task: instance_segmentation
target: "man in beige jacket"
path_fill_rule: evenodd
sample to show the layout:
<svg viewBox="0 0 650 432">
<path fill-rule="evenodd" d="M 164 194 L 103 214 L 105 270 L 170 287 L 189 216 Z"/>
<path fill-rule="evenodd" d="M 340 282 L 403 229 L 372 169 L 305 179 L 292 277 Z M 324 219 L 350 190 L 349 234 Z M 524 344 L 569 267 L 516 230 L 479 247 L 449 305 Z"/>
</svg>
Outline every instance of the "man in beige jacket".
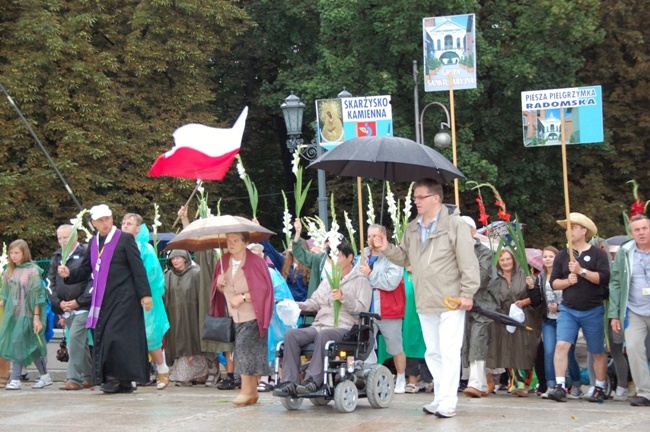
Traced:
<svg viewBox="0 0 650 432">
<path fill-rule="evenodd" d="M 473 242 L 469 227 L 462 219 L 456 207 L 442 204 L 443 196 L 442 186 L 431 179 L 424 179 L 415 183 L 413 196 L 419 216 L 407 226 L 402 243 L 398 247 L 390 244 L 385 236 L 381 236 L 379 248 L 388 259 L 401 266 L 411 266 L 413 276 L 416 304 L 426 346 L 425 360 L 433 375 L 435 399 L 432 403 L 423 407 L 424 412 L 443 418 L 455 417 L 461 361 L 461 350 L 464 332 L 465 312 L 473 306 L 473 297 L 479 286 L 479 264 L 474 252 Z M 460 299 L 460 310 L 450 311 L 444 303 L 445 296 Z"/>
</svg>

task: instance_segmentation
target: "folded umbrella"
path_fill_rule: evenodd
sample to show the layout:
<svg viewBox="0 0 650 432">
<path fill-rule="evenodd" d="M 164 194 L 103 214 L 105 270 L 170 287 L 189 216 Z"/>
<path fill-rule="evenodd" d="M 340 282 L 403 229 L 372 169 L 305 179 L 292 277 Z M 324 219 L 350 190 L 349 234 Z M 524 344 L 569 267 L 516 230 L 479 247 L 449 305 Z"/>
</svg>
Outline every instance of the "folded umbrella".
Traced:
<svg viewBox="0 0 650 432">
<path fill-rule="evenodd" d="M 512 326 L 524 329 L 531 332 L 533 329 L 507 315 L 494 311 L 482 308 L 480 305 L 474 302 L 473 307 L 469 311 L 485 316 L 496 322 L 509 326 Z M 452 310 L 457 310 L 460 304 L 460 300 L 450 297 L 446 297 L 444 301 L 447 307 Z"/>
</svg>

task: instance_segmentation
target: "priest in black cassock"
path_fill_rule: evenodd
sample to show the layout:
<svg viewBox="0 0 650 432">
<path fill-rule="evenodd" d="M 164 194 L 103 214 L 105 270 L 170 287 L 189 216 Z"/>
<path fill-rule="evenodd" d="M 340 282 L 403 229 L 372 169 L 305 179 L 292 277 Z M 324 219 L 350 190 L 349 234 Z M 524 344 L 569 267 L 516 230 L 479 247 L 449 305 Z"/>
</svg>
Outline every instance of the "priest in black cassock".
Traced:
<svg viewBox="0 0 650 432">
<path fill-rule="evenodd" d="M 93 373 L 93 385 L 101 384 L 100 389 L 105 393 L 129 393 L 133 391 L 131 382 L 149 382 L 149 373 L 147 344 L 142 306 L 148 311 L 152 306 L 151 292 L 143 263 L 133 235 L 120 231 L 114 226 L 112 213 L 108 206 L 101 204 L 91 208 L 90 212 L 93 225 L 98 232 L 93 238 L 78 268 L 70 269 L 65 266 L 58 266 L 58 272 L 68 284 L 88 279 L 92 275 L 93 282 L 91 290 L 92 300 L 86 327 L 94 330 L 94 343 L 92 369 Z"/>
</svg>

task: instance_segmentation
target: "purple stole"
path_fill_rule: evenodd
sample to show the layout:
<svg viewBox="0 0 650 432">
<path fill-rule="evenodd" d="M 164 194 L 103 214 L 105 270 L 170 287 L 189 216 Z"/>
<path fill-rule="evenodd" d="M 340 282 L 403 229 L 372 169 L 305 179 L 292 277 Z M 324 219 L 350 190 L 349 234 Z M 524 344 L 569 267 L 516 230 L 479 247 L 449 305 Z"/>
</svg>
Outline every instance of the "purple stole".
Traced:
<svg viewBox="0 0 650 432">
<path fill-rule="evenodd" d="M 90 247 L 90 262 L 92 269 L 92 286 L 91 290 L 92 296 L 91 305 L 86 324 L 86 327 L 94 329 L 97 323 L 101 309 L 102 302 L 106 287 L 108 273 L 114 251 L 121 235 L 121 231 L 114 226 L 106 237 L 101 253 L 99 250 L 99 233 L 92 241 Z"/>
</svg>

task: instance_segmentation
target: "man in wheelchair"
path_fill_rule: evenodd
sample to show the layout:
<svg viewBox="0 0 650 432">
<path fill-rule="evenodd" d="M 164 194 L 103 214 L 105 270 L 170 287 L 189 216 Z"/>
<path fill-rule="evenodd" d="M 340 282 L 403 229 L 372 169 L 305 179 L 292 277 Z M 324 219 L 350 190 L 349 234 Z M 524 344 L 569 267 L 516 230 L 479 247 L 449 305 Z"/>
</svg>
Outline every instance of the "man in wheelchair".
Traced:
<svg viewBox="0 0 650 432">
<path fill-rule="evenodd" d="M 298 302 L 300 309 L 317 313 L 311 326 L 306 328 L 291 329 L 286 332 L 284 342 L 284 351 L 282 367 L 283 382 L 274 391 L 274 396 L 289 397 L 316 392 L 321 386 L 324 381 L 324 366 L 325 344 L 329 341 L 341 342 L 344 336 L 358 320 L 352 313 L 368 312 L 371 301 L 371 288 L 367 277 L 358 270 L 353 270 L 352 263 L 355 256 L 350 245 L 342 242 L 338 247 L 338 256 L 337 265 L 342 269 L 342 278 L 339 289 L 332 290 L 327 279 L 323 279 L 318 288 L 306 302 Z M 311 361 L 305 372 L 305 379 L 300 386 L 300 358 L 302 348 L 312 343 L 315 345 Z M 338 328 L 334 327 L 334 300 L 340 300 L 341 304 L 338 321 Z"/>
</svg>

